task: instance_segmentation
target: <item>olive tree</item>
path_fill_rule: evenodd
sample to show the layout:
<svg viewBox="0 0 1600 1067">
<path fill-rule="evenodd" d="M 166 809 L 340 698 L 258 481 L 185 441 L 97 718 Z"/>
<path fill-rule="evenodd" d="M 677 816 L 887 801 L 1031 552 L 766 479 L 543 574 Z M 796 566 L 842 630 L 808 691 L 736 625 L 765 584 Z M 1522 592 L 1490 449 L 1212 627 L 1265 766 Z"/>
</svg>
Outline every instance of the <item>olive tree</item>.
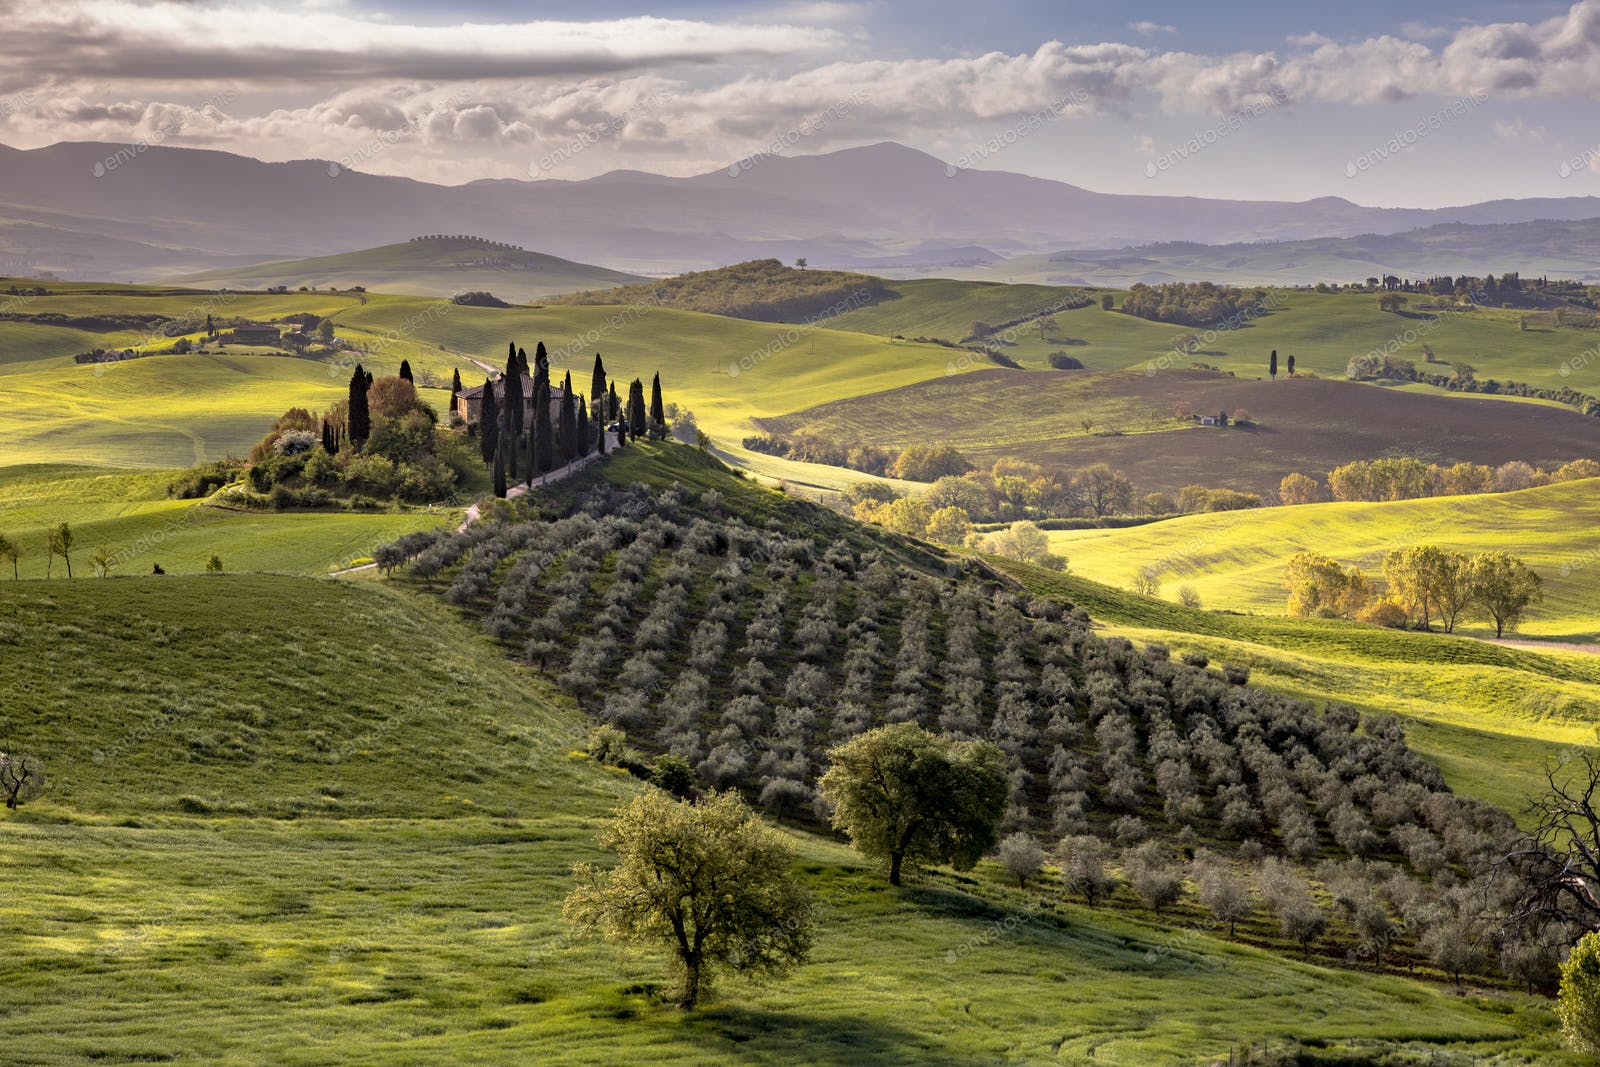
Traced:
<svg viewBox="0 0 1600 1067">
<path fill-rule="evenodd" d="M 813 909 L 809 895 L 793 876 L 793 851 L 781 836 L 761 822 L 734 792 L 712 794 L 698 804 L 680 801 L 660 790 L 649 790 L 618 811 L 612 824 L 600 836 L 599 845 L 620 857 L 617 866 L 603 870 L 586 863 L 573 867 L 578 885 L 565 900 L 564 916 L 581 931 L 635 944 L 666 944 L 674 953 L 680 981 L 676 994 L 681 1007 L 692 1008 L 718 971 L 754 977 L 781 975 L 807 959 L 813 938 Z"/>
<path fill-rule="evenodd" d="M 45 780 L 41 763 L 36 757 L 0 752 L 0 793 L 4 794 L 6 807 L 14 811 L 22 804 L 37 797 L 43 790 Z"/>
<path fill-rule="evenodd" d="M 906 864 L 949 863 L 961 870 L 970 869 L 995 843 L 1010 789 L 1002 751 L 987 741 L 954 741 L 932 734 L 909 721 L 870 730 L 829 751 L 830 766 L 818 783 L 822 796 L 833 805 L 833 825 L 846 833 L 865 856 L 888 860 L 890 884 L 899 885 Z"/>
</svg>

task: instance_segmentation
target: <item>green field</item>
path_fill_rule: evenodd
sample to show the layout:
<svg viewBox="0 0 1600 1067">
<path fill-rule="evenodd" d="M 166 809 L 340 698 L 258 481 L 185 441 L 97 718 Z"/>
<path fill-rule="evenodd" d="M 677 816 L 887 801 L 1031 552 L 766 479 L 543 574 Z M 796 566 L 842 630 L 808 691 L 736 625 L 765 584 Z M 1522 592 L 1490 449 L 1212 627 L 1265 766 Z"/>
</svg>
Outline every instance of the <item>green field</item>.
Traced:
<svg viewBox="0 0 1600 1067">
<path fill-rule="evenodd" d="M 1427 984 L 1305 965 L 1193 931 L 1173 931 L 1001 888 L 989 872 L 975 880 L 936 876 L 896 893 L 834 842 L 797 835 L 802 875 L 823 903 L 815 961 L 786 982 L 728 993 L 689 1017 L 656 1002 L 660 959 L 568 939 L 558 913 L 571 862 L 597 857 L 591 841 L 605 812 L 637 785 L 570 753 L 584 735 L 578 714 L 444 610 L 384 586 L 293 578 L 225 577 L 2 584 L 0 688 L 14 717 L 6 733 L 47 757 L 54 782 L 49 796 L 0 822 L 13 873 L 5 903 L 7 1008 L 0 1023 L 14 1062 L 505 1062 L 920 1062 L 1203 1063 L 1247 1042 L 1400 1043 L 1438 1064 L 1504 1055 L 1564 1063 L 1552 1017 L 1540 1002 L 1513 995 L 1462 998 Z"/>
<path fill-rule="evenodd" d="M 112 575 L 149 573 L 156 563 L 170 574 L 202 572 L 211 554 L 220 555 L 227 571 L 315 573 L 341 568 L 369 556 L 374 548 L 407 532 L 459 521 L 460 509 L 411 509 L 395 512 L 281 512 L 230 508 L 215 501 L 168 500 L 165 488 L 176 471 L 157 471 L 141 474 L 64 465 L 0 467 L 0 531 L 21 548 L 20 577 L 64 576 L 65 568 L 59 557 L 50 568 L 46 548 L 47 528 L 66 521 L 74 529 L 73 572 L 79 579 L 95 574 L 90 559 L 100 549 L 116 559 Z M 10 565 L 0 563 L 0 580 L 11 580 Z"/>
<path fill-rule="evenodd" d="M 1075 572 L 1112 585 L 1126 587 L 1143 567 L 1156 566 L 1162 571 L 1163 595 L 1173 599 L 1180 584 L 1192 585 L 1208 608 L 1282 615 L 1287 595 L 1282 583 L 1283 568 L 1294 553 L 1313 549 L 1380 578 L 1383 554 L 1419 541 L 1469 553 L 1501 548 L 1523 558 L 1544 580 L 1544 600 L 1532 609 L 1523 633 L 1568 641 L 1600 641 L 1600 545 L 1594 532 L 1600 521 L 1600 481 L 1565 482 L 1512 493 L 1374 503 L 1330 503 L 1186 516 L 1130 529 L 1051 532 L 1052 550 L 1070 557 Z M 1459 628 L 1461 632 L 1492 637 L 1492 626 L 1471 620 Z"/>
<path fill-rule="evenodd" d="M 1296 355 L 1297 370 L 1342 378 L 1349 358 L 1379 349 L 1422 365 L 1424 343 L 1446 364 L 1460 360 L 1475 366 L 1478 378 L 1520 381 L 1551 388 L 1569 387 L 1600 396 L 1600 331 L 1576 328 L 1519 328 L 1522 311 L 1489 308 L 1440 316 L 1420 309 L 1434 299 L 1411 294 L 1409 308 L 1400 314 L 1380 312 L 1374 295 L 1361 293 L 1322 294 L 1301 289 L 1268 289 L 1269 312 L 1232 331 L 1213 331 L 1146 320 L 1093 306 L 1057 313 L 1057 325 L 1041 340 L 1037 329 L 1022 325 L 1003 335 L 1003 351 L 1027 367 L 1043 367 L 1050 352 L 1065 351 L 1092 369 L 1141 368 L 1155 360 L 1159 369 L 1187 366 L 1196 361 L 1222 367 L 1244 377 L 1266 377 L 1268 351 Z M 960 341 L 974 320 L 1000 324 L 1045 310 L 1067 296 L 1100 291 L 1077 288 L 928 279 L 890 283 L 897 296 L 830 320 L 838 327 L 872 333 L 934 336 Z M 1199 334 L 1204 344 L 1191 359 L 1174 355 L 1171 339 L 1187 331 Z"/>
</svg>

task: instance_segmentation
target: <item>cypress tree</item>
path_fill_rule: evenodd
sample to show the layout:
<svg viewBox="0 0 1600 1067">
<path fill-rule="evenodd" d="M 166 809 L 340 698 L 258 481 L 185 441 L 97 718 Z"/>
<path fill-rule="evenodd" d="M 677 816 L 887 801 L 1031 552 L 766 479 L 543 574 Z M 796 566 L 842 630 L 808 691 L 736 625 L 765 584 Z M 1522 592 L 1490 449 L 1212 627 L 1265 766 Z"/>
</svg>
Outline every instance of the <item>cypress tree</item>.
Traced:
<svg viewBox="0 0 1600 1067">
<path fill-rule="evenodd" d="M 549 365 L 550 367 L 547 350 L 543 341 L 538 341 L 536 347 L 534 365 L 536 369 L 543 366 L 548 383 Z M 526 366 L 526 358 L 524 355 L 524 363 Z"/>
<path fill-rule="evenodd" d="M 412 371 L 409 361 L 403 359 L 399 371 L 399 377 L 409 382 L 414 382 Z"/>
<path fill-rule="evenodd" d="M 564 463 L 569 464 L 578 456 L 578 432 L 575 399 L 572 389 L 572 380 L 570 370 L 566 375 L 563 387 L 563 396 L 560 409 L 559 443 L 561 456 Z"/>
<path fill-rule="evenodd" d="M 1278 371 L 1278 355 L 1276 350 L 1272 350 L 1270 355 L 1269 366 L 1269 375 L 1274 381 Z"/>
<path fill-rule="evenodd" d="M 502 417 L 508 455 L 508 474 L 514 481 L 518 474 L 518 455 L 524 429 L 524 410 L 522 380 L 522 360 L 514 351 L 508 359 L 504 380 L 505 386 Z"/>
<path fill-rule="evenodd" d="M 1293 377 L 1295 373 L 1295 356 L 1291 353 L 1287 358 L 1287 371 L 1289 376 Z"/>
<path fill-rule="evenodd" d="M 374 382 L 374 376 L 370 371 L 365 373 L 365 379 L 367 387 L 370 388 Z"/>
<path fill-rule="evenodd" d="M 517 360 L 520 370 L 523 375 L 531 378 L 532 374 L 525 349 L 517 349 Z"/>
<path fill-rule="evenodd" d="M 596 352 L 591 382 L 590 397 L 597 401 L 606 395 L 606 374 L 600 353 Z"/>
<path fill-rule="evenodd" d="M 371 381 L 363 367 L 357 364 L 350 380 L 348 398 L 348 435 L 354 449 L 359 451 L 370 435 L 370 418 L 367 391 Z"/>
<path fill-rule="evenodd" d="M 608 418 L 616 421 L 617 427 L 618 447 L 626 445 L 628 427 L 627 420 L 621 417 L 621 406 L 613 380 L 610 384 L 607 404 L 609 413 Z"/>
<path fill-rule="evenodd" d="M 642 380 L 635 378 L 630 385 L 627 413 L 630 436 L 637 439 L 645 434 L 647 430 L 646 408 Z"/>
<path fill-rule="evenodd" d="M 665 418 L 659 371 L 653 377 L 649 414 L 651 429 L 657 433 L 665 430 Z"/>
<path fill-rule="evenodd" d="M 331 455 L 337 453 L 333 441 L 332 429 L 327 419 L 323 418 L 321 425 L 321 430 L 322 446 L 325 452 Z"/>
<path fill-rule="evenodd" d="M 551 398 L 547 364 L 536 359 L 534 381 L 534 404 L 533 452 L 534 458 L 532 474 L 542 474 L 551 470 L 555 464 L 554 431 L 550 415 Z"/>
<path fill-rule="evenodd" d="M 588 416 L 588 406 L 585 400 L 581 396 L 577 398 L 577 454 L 580 459 L 590 454 L 592 447 L 592 430 Z"/>
<path fill-rule="evenodd" d="M 462 392 L 462 384 L 458 368 L 453 370 L 452 385 L 452 407 L 454 407 L 454 398 Z"/>
<path fill-rule="evenodd" d="M 506 466 L 503 449 L 497 449 L 494 460 L 493 471 L 493 493 L 498 498 L 505 498 L 507 494 L 507 479 Z"/>
<path fill-rule="evenodd" d="M 486 379 L 483 390 L 479 427 L 481 455 L 486 464 L 492 463 L 498 450 L 498 435 L 499 419 L 493 392 L 492 382 Z"/>
</svg>

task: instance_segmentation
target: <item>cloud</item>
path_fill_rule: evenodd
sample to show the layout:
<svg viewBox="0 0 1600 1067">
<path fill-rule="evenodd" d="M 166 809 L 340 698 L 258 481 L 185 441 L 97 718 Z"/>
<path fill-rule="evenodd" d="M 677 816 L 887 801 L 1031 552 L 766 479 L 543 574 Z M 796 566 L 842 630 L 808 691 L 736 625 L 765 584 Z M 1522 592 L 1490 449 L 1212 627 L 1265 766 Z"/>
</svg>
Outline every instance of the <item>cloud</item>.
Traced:
<svg viewBox="0 0 1600 1067">
<path fill-rule="evenodd" d="M 1511 122 L 1496 120 L 1490 124 L 1495 135 L 1504 140 L 1533 143 L 1543 142 L 1548 136 L 1548 130 L 1542 126 L 1527 126 L 1523 119 L 1520 115 Z"/>
<path fill-rule="evenodd" d="M 1441 43 L 1388 35 L 1339 43 L 1315 34 L 1295 39 L 1293 51 L 1192 52 L 1149 44 L 1045 42 L 1033 51 L 930 58 L 863 58 L 843 51 L 832 26 L 796 24 L 803 17 L 836 22 L 860 11 L 856 5 L 800 3 L 764 9 L 754 22 L 724 25 L 668 19 L 423 26 L 356 15 L 343 7 L 262 7 L 86 0 L 47 5 L 0 0 L 10 33 L 0 37 L 0 71 L 27 94 L 0 93 L 0 139 L 28 145 L 66 139 L 129 141 L 173 115 L 196 115 L 168 142 L 220 147 L 268 158 L 338 158 L 383 133 L 397 146 L 362 168 L 463 181 L 487 175 L 526 176 L 531 162 L 558 159 L 549 176 L 579 177 L 615 166 L 643 166 L 676 174 L 715 169 L 807 126 L 796 154 L 884 139 L 946 145 L 953 156 L 1036 114 L 1049 113 L 1052 125 L 1100 115 L 1128 116 L 1152 97 L 1167 114 L 1229 114 L 1261 103 L 1319 102 L 1358 107 L 1424 98 L 1458 99 L 1481 93 L 1523 99 L 1600 96 L 1600 0 L 1584 0 L 1550 20 L 1462 26 Z M 200 114 L 199 100 L 221 83 L 240 88 L 239 98 L 220 113 Z M 1533 138 L 1543 129 L 1511 123 L 1499 136 Z"/>
<path fill-rule="evenodd" d="M 444 25 L 407 24 L 308 4 L 269 6 L 109 0 L 73 0 L 49 4 L 0 0 L 6 31 L 0 53 L 14 69 L 33 67 L 41 77 L 69 69 L 78 77 L 161 81 L 225 79 L 298 84 L 384 78 L 455 80 L 592 75 L 633 71 L 676 63 L 708 63 L 738 57 L 799 55 L 837 44 L 834 30 L 790 25 L 721 24 L 655 17 L 638 17 L 594 22 L 538 21 Z"/>
<path fill-rule="evenodd" d="M 1286 42 L 1297 47 L 1318 47 L 1322 45 L 1333 43 L 1333 39 L 1319 32 L 1314 31 L 1302 34 L 1292 35 L 1286 38 Z"/>
<path fill-rule="evenodd" d="M 1157 34 L 1174 34 L 1178 31 L 1175 26 L 1168 24 L 1162 24 L 1147 20 L 1128 23 L 1128 28 L 1144 36 L 1153 36 Z"/>
</svg>

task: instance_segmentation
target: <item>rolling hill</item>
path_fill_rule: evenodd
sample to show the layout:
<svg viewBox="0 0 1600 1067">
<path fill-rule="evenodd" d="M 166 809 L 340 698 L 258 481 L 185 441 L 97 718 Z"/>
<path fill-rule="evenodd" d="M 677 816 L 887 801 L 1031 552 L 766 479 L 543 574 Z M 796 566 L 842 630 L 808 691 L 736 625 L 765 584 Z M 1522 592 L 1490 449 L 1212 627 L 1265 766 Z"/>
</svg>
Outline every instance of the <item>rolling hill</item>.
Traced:
<svg viewBox="0 0 1600 1067">
<path fill-rule="evenodd" d="M 349 288 L 356 285 L 402 294 L 448 296 L 465 291 L 487 291 L 508 302 L 524 304 L 561 293 L 628 285 L 643 281 L 642 277 L 469 237 L 428 237 L 361 251 L 309 259 L 282 261 L 206 272 L 175 279 L 174 283 L 200 288 L 265 289 L 272 286 Z"/>
<path fill-rule="evenodd" d="M 1210 608 L 1282 615 L 1286 596 L 1282 583 L 1283 568 L 1294 553 L 1311 549 L 1379 576 L 1382 556 L 1390 549 L 1419 541 L 1469 553 L 1501 548 L 1523 558 L 1544 578 L 1544 597 L 1522 629 L 1527 634 L 1573 641 L 1600 641 L 1594 604 L 1600 603 L 1600 561 L 1590 532 L 1600 520 L 1600 483 L 1592 480 L 1559 483 L 1510 493 L 1372 503 L 1327 503 L 1184 517 L 1117 531 L 1058 531 L 1051 534 L 1053 550 L 1069 555 L 1077 571 L 1113 585 L 1127 585 L 1143 566 L 1160 566 L 1168 598 L 1180 583 L 1192 586 Z M 1467 623 L 1463 632 L 1493 635 L 1480 624 Z"/>
</svg>

